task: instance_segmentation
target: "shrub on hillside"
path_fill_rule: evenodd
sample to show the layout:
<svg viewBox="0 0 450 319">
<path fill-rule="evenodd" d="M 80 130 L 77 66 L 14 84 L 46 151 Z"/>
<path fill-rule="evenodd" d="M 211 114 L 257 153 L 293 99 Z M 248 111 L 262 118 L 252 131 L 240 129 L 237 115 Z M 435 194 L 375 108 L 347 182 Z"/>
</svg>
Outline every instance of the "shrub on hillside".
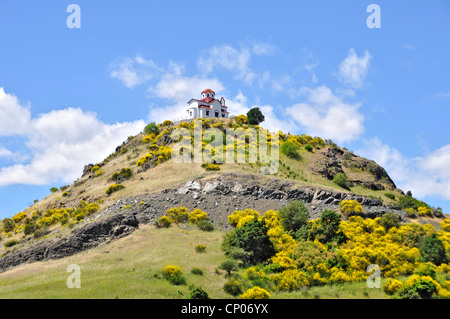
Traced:
<svg viewBox="0 0 450 319">
<path fill-rule="evenodd" d="M 306 146 L 304 147 L 306 151 L 311 152 L 313 151 L 313 147 L 311 145 L 307 144 L 308 145 L 304 145 Z"/>
<path fill-rule="evenodd" d="M 171 221 L 175 223 L 179 223 L 186 222 L 188 219 L 188 214 L 189 212 L 187 208 L 182 206 L 180 207 L 174 207 L 166 211 L 165 215 L 170 218 Z"/>
<path fill-rule="evenodd" d="M 163 277 L 171 283 L 175 285 L 185 284 L 185 280 L 183 276 L 183 273 L 180 267 L 175 265 L 169 265 L 164 267 L 163 272 Z"/>
<path fill-rule="evenodd" d="M 338 173 L 338 174 L 334 176 L 333 181 L 335 184 L 345 189 L 350 190 L 350 188 L 348 184 L 349 182 L 347 176 L 344 174 L 346 173 Z"/>
<path fill-rule="evenodd" d="M 247 112 L 247 114 L 248 124 L 254 125 L 258 125 L 265 120 L 265 117 L 261 111 L 259 107 L 255 107 L 251 109 Z"/>
<path fill-rule="evenodd" d="M 240 281 L 234 278 L 230 278 L 224 285 L 223 288 L 225 292 L 233 296 L 237 296 L 241 294 L 243 291 L 242 292 L 243 285 Z"/>
<path fill-rule="evenodd" d="M 15 229 L 15 224 L 13 220 L 8 218 L 4 218 L 6 219 L 3 219 L 3 229 L 5 233 L 7 233 Z"/>
<path fill-rule="evenodd" d="M 5 241 L 4 247 L 7 248 L 11 247 L 18 244 L 19 242 L 19 241 L 15 239 L 11 239 L 13 240 L 10 240 L 6 242 Z"/>
<path fill-rule="evenodd" d="M 403 287 L 403 283 L 400 281 L 396 279 L 391 278 L 387 278 L 385 283 L 383 287 L 383 289 L 387 294 L 392 295 L 396 293 L 397 291 Z"/>
<path fill-rule="evenodd" d="M 220 170 L 220 166 L 216 164 L 210 163 L 206 164 L 202 164 L 202 167 L 207 171 L 218 171 Z"/>
<path fill-rule="evenodd" d="M 203 270 L 197 267 L 194 267 L 191 271 L 191 273 L 197 275 L 201 275 L 199 276 L 203 275 Z"/>
<path fill-rule="evenodd" d="M 388 198 L 392 200 L 395 200 L 396 198 L 394 194 L 390 193 L 385 193 L 384 195 Z"/>
<path fill-rule="evenodd" d="M 158 125 L 155 124 L 155 122 L 151 122 L 144 128 L 144 132 L 148 134 L 153 133 L 154 135 L 158 135 L 159 134 L 159 130 Z"/>
<path fill-rule="evenodd" d="M 199 244 L 195 246 L 195 251 L 198 253 L 204 253 L 206 250 L 207 246 L 202 244 Z"/>
<path fill-rule="evenodd" d="M 238 266 L 236 262 L 230 259 L 228 259 L 221 263 L 221 264 L 219 267 L 219 269 L 221 269 L 227 272 L 228 276 L 231 276 L 231 272 L 234 271 L 238 270 Z"/>
<path fill-rule="evenodd" d="M 244 263 L 255 264 L 266 261 L 276 253 L 274 246 L 267 233 L 269 228 L 266 226 L 264 221 L 260 221 L 255 217 L 253 221 L 245 223 L 242 227 L 234 229 L 226 234 L 222 243 L 222 248 L 226 255 L 230 255 L 240 258 Z M 241 251 L 240 255 L 235 254 L 236 249 Z"/>
<path fill-rule="evenodd" d="M 297 232 L 301 228 L 306 225 L 308 221 L 310 216 L 307 208 L 303 201 L 291 201 L 290 203 L 284 206 L 280 209 L 278 213 L 284 230 L 293 234 Z"/>
<path fill-rule="evenodd" d="M 431 235 L 424 238 L 423 243 L 420 247 L 421 259 L 424 262 L 430 262 L 438 266 L 444 263 L 448 263 L 449 261 L 443 242 L 437 237 L 436 233 L 432 233 Z"/>
<path fill-rule="evenodd" d="M 24 228 L 24 233 L 25 235 L 29 235 L 33 233 L 37 228 L 37 225 L 33 222 L 29 222 L 31 223 L 26 224 Z"/>
<path fill-rule="evenodd" d="M 111 179 L 117 182 L 119 182 L 123 180 L 127 180 L 131 178 L 133 174 L 132 170 L 129 168 L 123 168 L 119 170 L 121 171 L 117 171 L 112 174 Z"/>
<path fill-rule="evenodd" d="M 201 220 L 197 223 L 197 227 L 201 230 L 203 231 L 207 231 L 209 232 L 214 230 L 214 226 L 211 221 L 207 220 Z"/>
<path fill-rule="evenodd" d="M 188 218 L 189 222 L 196 224 L 201 221 L 204 220 L 208 219 L 207 213 L 203 211 L 200 209 L 196 208 L 188 214 Z"/>
<path fill-rule="evenodd" d="M 249 289 L 244 293 L 245 294 L 240 295 L 240 299 L 270 299 L 270 293 L 266 290 L 257 286 L 254 287 Z"/>
<path fill-rule="evenodd" d="M 284 142 L 281 147 L 281 151 L 282 153 L 290 158 L 296 159 L 300 159 L 300 156 L 298 152 L 300 148 L 299 147 L 299 146 L 294 143 L 290 142 Z"/>
<path fill-rule="evenodd" d="M 113 193 L 125 188 L 125 186 L 121 184 L 115 184 L 111 185 L 107 188 L 106 193 L 107 195 L 111 195 Z"/>
<path fill-rule="evenodd" d="M 357 201 L 355 200 L 344 200 L 339 203 L 339 208 L 342 213 L 347 216 L 349 216 L 362 215 L 363 211 L 362 205 Z"/>
<path fill-rule="evenodd" d="M 207 292 L 200 287 L 195 287 L 191 292 L 189 296 L 189 299 L 209 299 Z"/>
<path fill-rule="evenodd" d="M 383 214 L 379 222 L 380 225 L 384 227 L 386 231 L 394 227 L 398 228 L 400 224 L 400 222 L 399 218 L 396 214 L 392 213 L 386 213 L 384 214 Z"/>
<path fill-rule="evenodd" d="M 155 225 L 159 228 L 168 228 L 170 226 L 171 222 L 170 218 L 166 216 L 161 216 L 155 223 Z"/>
</svg>

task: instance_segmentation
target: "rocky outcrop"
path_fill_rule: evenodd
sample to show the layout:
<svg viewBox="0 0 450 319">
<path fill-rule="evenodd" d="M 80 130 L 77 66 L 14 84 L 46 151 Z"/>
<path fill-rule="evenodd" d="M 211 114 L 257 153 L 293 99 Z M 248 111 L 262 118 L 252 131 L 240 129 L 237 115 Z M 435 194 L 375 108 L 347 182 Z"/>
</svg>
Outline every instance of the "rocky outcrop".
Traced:
<svg viewBox="0 0 450 319">
<path fill-rule="evenodd" d="M 97 246 L 101 243 L 125 236 L 133 231 L 139 226 L 135 215 L 131 214 L 118 214 L 97 222 L 89 223 L 78 229 L 74 230 L 70 236 L 58 240 L 50 239 L 44 240 L 28 248 L 9 252 L 0 258 L 0 272 L 7 269 L 21 264 L 51 259 L 56 259 L 66 257 L 87 249 Z"/>
</svg>

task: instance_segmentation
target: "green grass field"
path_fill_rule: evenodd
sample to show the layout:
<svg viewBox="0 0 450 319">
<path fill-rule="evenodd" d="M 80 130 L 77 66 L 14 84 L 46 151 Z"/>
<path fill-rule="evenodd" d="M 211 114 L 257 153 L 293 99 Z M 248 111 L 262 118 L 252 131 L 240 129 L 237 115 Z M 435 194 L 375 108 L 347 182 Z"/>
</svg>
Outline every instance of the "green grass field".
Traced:
<svg viewBox="0 0 450 319">
<path fill-rule="evenodd" d="M 208 293 L 210 298 L 235 298 L 223 291 L 223 286 L 227 279 L 224 271 L 217 271 L 217 267 L 226 259 L 220 247 L 223 236 L 223 231 L 203 232 L 192 226 L 186 225 L 160 229 L 149 225 L 145 225 L 129 236 L 67 258 L 42 262 L 19 266 L 0 275 L 0 298 L 142 298 L 163 299 L 188 298 L 191 286 L 200 286 Z M 272 292 L 272 298 L 294 298 L 298 299 L 309 298 L 389 298 L 381 289 L 369 289 L 365 282 L 331 286 L 313 287 L 292 292 Z M 175 286 L 162 278 L 162 269 L 168 264 L 178 265 L 183 269 L 186 284 Z M 68 289 L 66 282 L 68 277 L 67 267 L 72 264 L 80 265 L 81 272 L 81 288 Z M 207 245 L 205 253 L 197 253 L 194 247 L 199 244 Z M 193 267 L 202 268 L 203 276 L 190 273 Z M 242 276 L 242 271 L 236 274 Z"/>
</svg>

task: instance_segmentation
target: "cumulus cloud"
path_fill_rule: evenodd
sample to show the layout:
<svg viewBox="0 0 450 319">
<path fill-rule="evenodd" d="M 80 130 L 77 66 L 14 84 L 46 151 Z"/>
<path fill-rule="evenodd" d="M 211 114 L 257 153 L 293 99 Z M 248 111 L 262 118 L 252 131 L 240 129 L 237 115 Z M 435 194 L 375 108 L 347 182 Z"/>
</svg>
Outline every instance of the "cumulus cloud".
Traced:
<svg viewBox="0 0 450 319">
<path fill-rule="evenodd" d="M 339 66 L 339 78 L 345 83 L 355 88 L 361 87 L 366 76 L 370 65 L 370 61 L 372 57 L 367 49 L 363 57 L 358 56 L 353 48 L 351 48 L 346 58 L 343 60 Z"/>
<path fill-rule="evenodd" d="M 423 156 L 411 158 L 406 157 L 397 150 L 382 142 L 377 138 L 374 139 L 366 140 L 363 147 L 357 153 L 374 160 L 380 165 L 384 167 L 388 173 L 398 186 L 400 188 L 404 190 L 411 190 L 414 196 L 421 198 L 428 196 L 437 196 L 450 201 L 450 168 L 448 164 L 450 161 L 450 143 L 444 146 Z"/>
<path fill-rule="evenodd" d="M 222 45 L 220 46 L 215 46 L 206 51 L 198 60 L 198 67 L 200 71 L 210 73 L 217 68 L 223 68 L 237 73 L 236 78 L 251 84 L 255 76 L 255 74 L 250 68 L 248 64 L 252 54 L 248 48 L 243 48 L 238 50 L 228 45 Z M 256 49 L 260 54 L 266 50 L 260 47 Z"/>
<path fill-rule="evenodd" d="M 139 55 L 133 58 L 128 57 L 119 59 L 110 64 L 111 74 L 110 72 L 111 77 L 121 80 L 124 85 L 129 88 L 132 88 L 141 84 L 151 79 L 157 75 L 160 71 L 160 69 L 156 63 L 151 60 L 147 60 Z"/>
<path fill-rule="evenodd" d="M 359 104 L 352 104 L 344 102 L 341 98 L 337 97 L 329 88 L 325 86 L 319 87 L 307 90 L 307 101 L 303 103 L 299 103 L 287 108 L 286 112 L 296 122 L 306 128 L 309 134 L 320 136 L 324 138 L 329 138 L 341 142 L 353 140 L 360 136 L 364 131 L 364 117 L 359 111 Z"/>
<path fill-rule="evenodd" d="M 0 146 L 0 158 L 3 157 L 10 157 L 14 154 L 11 151 L 2 146 Z"/>
<path fill-rule="evenodd" d="M 5 93 L 4 88 L 0 86 L 0 136 L 8 136 L 22 133 L 26 130 L 31 116 L 28 106 L 22 106 L 19 101 L 17 97 L 11 94 Z"/>
<path fill-rule="evenodd" d="M 20 131 L 15 131 L 16 135 L 23 136 L 26 140 L 25 144 L 31 156 L 29 162 L 2 167 L 0 171 L 0 187 L 15 184 L 42 185 L 54 182 L 70 182 L 81 175 L 83 166 L 88 163 L 100 161 L 114 151 L 116 146 L 120 144 L 129 136 L 137 134 L 144 128 L 145 124 L 142 120 L 137 121 L 112 124 L 106 124 L 99 120 L 96 114 L 91 112 L 85 112 L 79 108 L 69 108 L 61 110 L 55 110 L 48 113 L 42 114 L 35 118 L 29 117 L 18 119 L 16 124 L 24 126 Z M 7 156 L 14 154 L 10 151 L 0 147 L 0 153 Z M 7 100 L 14 100 L 13 95 L 7 94 Z M 25 109 L 18 103 L 17 108 Z M 30 115 L 28 109 L 26 114 Z M 1 87 L 0 92 L 4 91 Z"/>
</svg>

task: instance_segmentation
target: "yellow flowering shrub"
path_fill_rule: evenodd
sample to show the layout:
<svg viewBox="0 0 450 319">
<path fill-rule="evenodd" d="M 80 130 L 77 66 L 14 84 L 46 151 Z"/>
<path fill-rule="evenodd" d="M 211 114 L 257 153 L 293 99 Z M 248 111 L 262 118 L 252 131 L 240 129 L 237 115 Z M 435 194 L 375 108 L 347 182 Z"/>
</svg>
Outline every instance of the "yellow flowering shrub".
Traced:
<svg viewBox="0 0 450 319">
<path fill-rule="evenodd" d="M 246 275 L 248 279 L 252 280 L 259 279 L 265 276 L 265 274 L 263 270 L 259 270 L 255 267 L 250 267 L 246 269 Z"/>
<path fill-rule="evenodd" d="M 276 286 L 276 290 L 281 291 L 281 290 L 286 291 L 291 291 L 296 290 L 302 286 L 308 286 L 309 282 L 307 279 L 307 274 L 304 272 L 297 269 L 289 269 L 279 273 L 272 276 L 272 279 Z"/>
<path fill-rule="evenodd" d="M 188 214 L 188 218 L 189 222 L 191 222 L 195 224 L 200 221 L 208 219 L 207 213 L 203 211 L 200 209 L 196 208 Z"/>
<path fill-rule="evenodd" d="M 231 226 L 239 228 L 241 227 L 247 222 L 253 221 L 255 216 L 258 220 L 261 220 L 261 216 L 260 216 L 259 212 L 256 211 L 251 209 L 247 209 L 243 211 L 236 211 L 232 214 L 228 216 L 228 222 L 229 222 Z"/>
<path fill-rule="evenodd" d="M 396 293 L 401 287 L 402 289 L 403 284 L 402 282 L 396 279 L 391 278 L 387 278 L 385 283 L 383 286 L 383 288 L 386 293 L 391 295 Z"/>
<path fill-rule="evenodd" d="M 344 200 L 339 203 L 339 208 L 342 213 L 348 216 L 355 215 L 360 215 L 363 211 L 362 205 L 358 202 L 355 200 Z"/>
<path fill-rule="evenodd" d="M 418 264 L 420 255 L 419 249 L 415 247 L 408 247 L 394 240 L 396 230 L 393 230 L 386 234 L 378 230 L 378 222 L 369 218 L 364 220 L 361 216 L 351 216 L 348 222 L 341 221 L 341 229 L 348 239 L 347 243 L 343 244 L 338 250 L 349 265 L 349 272 L 354 271 L 365 271 L 368 265 L 373 264 L 379 265 L 383 276 L 397 276 L 411 274 Z"/>
<path fill-rule="evenodd" d="M 16 223 L 18 223 L 27 217 L 27 214 L 24 212 L 20 212 L 18 213 L 12 217 L 13 221 Z"/>
<path fill-rule="evenodd" d="M 297 269 L 297 267 L 293 259 L 291 259 L 288 255 L 287 257 L 285 252 L 280 252 L 271 258 L 271 262 L 274 264 L 278 264 L 279 265 L 284 269 Z"/>
<path fill-rule="evenodd" d="M 183 273 L 180 267 L 175 265 L 168 265 L 163 268 L 163 277 L 171 283 L 176 285 L 181 284 L 184 282 Z"/>
<path fill-rule="evenodd" d="M 441 229 L 446 232 L 450 232 L 450 219 L 444 219 L 440 224 Z"/>
<path fill-rule="evenodd" d="M 187 208 L 183 206 L 181 207 L 174 207 L 170 209 L 167 210 L 165 214 L 172 222 L 177 223 L 185 222 L 188 218 L 188 214 L 189 212 Z"/>
<path fill-rule="evenodd" d="M 270 299 L 271 296 L 269 292 L 266 290 L 257 286 L 254 287 L 249 289 L 244 293 L 245 294 L 240 295 L 240 299 Z"/>
<path fill-rule="evenodd" d="M 155 141 L 155 134 L 153 133 L 151 133 L 147 135 L 140 141 L 145 144 L 150 142 Z"/>
</svg>

